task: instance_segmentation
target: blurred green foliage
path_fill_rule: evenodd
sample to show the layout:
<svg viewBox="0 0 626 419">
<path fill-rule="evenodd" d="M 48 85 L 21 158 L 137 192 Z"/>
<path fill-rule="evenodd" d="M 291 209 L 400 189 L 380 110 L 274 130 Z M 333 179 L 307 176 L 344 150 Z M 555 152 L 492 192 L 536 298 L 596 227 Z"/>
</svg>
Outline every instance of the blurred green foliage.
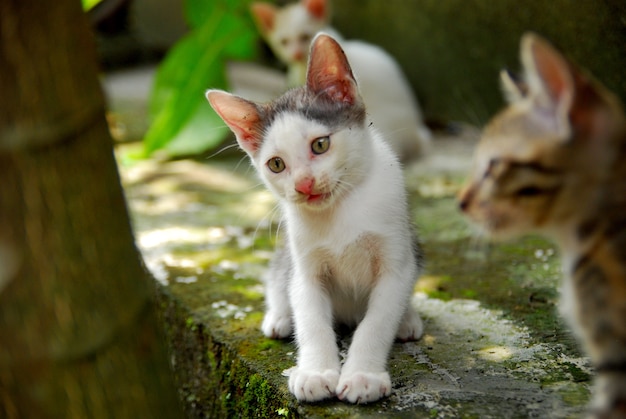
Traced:
<svg viewBox="0 0 626 419">
<path fill-rule="evenodd" d="M 88 11 L 102 1 L 103 0 L 82 0 L 82 6 L 84 11 Z"/>
<path fill-rule="evenodd" d="M 249 12 L 249 4 L 251 0 L 185 0 L 185 15 L 191 31 L 171 49 L 157 70 L 149 102 L 149 111 L 152 123 L 144 139 L 144 154 L 148 156 L 157 150 L 163 150 L 170 156 L 188 155 L 201 153 L 219 145 L 229 131 L 205 99 L 204 92 L 210 88 L 228 89 L 225 71 L 226 61 L 230 59 L 249 60 L 255 56 L 258 35 Z"/>
</svg>

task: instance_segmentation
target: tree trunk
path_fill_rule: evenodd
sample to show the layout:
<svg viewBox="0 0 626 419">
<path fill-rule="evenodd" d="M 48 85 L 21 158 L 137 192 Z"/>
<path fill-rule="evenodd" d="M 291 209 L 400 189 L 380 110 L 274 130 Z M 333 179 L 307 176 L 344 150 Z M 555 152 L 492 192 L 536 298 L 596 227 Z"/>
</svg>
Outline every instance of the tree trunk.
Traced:
<svg viewBox="0 0 626 419">
<path fill-rule="evenodd" d="M 68 417 L 178 417 L 179 411 L 164 344 L 159 333 L 150 280 L 144 269 L 134 242 L 104 115 L 104 101 L 98 80 L 93 40 L 78 0 L 0 0 L 0 417 L 17 418 Z"/>
</svg>

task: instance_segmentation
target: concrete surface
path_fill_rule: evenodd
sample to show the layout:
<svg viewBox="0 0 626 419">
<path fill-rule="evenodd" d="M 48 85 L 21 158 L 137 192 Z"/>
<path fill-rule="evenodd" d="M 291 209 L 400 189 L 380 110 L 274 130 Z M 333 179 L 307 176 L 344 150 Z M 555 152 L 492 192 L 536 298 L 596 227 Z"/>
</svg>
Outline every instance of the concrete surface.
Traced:
<svg viewBox="0 0 626 419">
<path fill-rule="evenodd" d="M 188 417 L 323 417 L 327 418 L 380 417 L 435 418 L 565 418 L 581 416 L 589 397 L 591 368 L 556 312 L 560 271 L 558 255 L 552 244 L 534 236 L 503 244 L 490 244 L 475 236 L 457 210 L 454 197 L 468 169 L 478 130 L 461 125 L 456 135 L 437 133 L 430 155 L 405 169 L 413 217 L 421 236 L 426 254 L 426 271 L 416 287 L 413 303 L 426 321 L 426 334 L 419 342 L 394 345 L 389 362 L 393 385 L 391 397 L 367 406 L 352 406 L 335 400 L 316 404 L 299 404 L 289 393 L 283 371 L 294 365 L 296 349 L 292 342 L 266 339 L 259 330 L 263 314 L 263 285 L 259 280 L 272 253 L 280 219 L 273 198 L 259 183 L 241 152 L 232 148 L 216 155 L 176 161 L 147 160 L 135 161 L 129 157 L 140 144 L 124 141 L 139 136 L 146 125 L 144 95 L 149 70 L 142 75 L 118 73 L 103 83 L 111 99 L 110 122 L 119 142 L 116 150 L 135 230 L 137 243 L 156 279 L 165 328 L 172 348 L 172 362 Z M 351 338 L 344 330 L 340 347 L 345 351 Z"/>
</svg>

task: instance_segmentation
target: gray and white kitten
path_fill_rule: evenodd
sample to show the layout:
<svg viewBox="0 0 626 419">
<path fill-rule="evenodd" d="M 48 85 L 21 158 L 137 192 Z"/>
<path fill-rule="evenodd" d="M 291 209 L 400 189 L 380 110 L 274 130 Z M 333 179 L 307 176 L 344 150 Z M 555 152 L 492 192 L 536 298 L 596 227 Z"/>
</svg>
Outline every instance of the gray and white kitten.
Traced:
<svg viewBox="0 0 626 419">
<path fill-rule="evenodd" d="M 258 104 L 222 91 L 211 90 L 206 93 L 209 102 L 235 134 L 240 147 L 246 151 L 263 182 L 278 197 L 286 228 L 286 247 L 278 251 L 270 269 L 266 293 L 267 311 L 261 328 L 267 337 L 286 338 L 294 332 L 298 346 L 297 365 L 290 372 L 289 389 L 299 400 L 310 402 L 334 397 L 354 403 L 372 402 L 390 394 L 391 383 L 386 364 L 394 339 L 415 340 L 422 336 L 422 321 L 410 304 L 415 282 L 420 272 L 421 251 L 416 242 L 409 215 L 401 166 L 385 140 L 366 121 L 366 111 L 346 56 L 337 42 L 328 35 L 320 34 L 314 39 L 309 60 L 306 85 L 292 90 L 268 104 Z M 341 365 L 334 327 L 338 323 L 357 326 L 345 362 Z"/>
</svg>

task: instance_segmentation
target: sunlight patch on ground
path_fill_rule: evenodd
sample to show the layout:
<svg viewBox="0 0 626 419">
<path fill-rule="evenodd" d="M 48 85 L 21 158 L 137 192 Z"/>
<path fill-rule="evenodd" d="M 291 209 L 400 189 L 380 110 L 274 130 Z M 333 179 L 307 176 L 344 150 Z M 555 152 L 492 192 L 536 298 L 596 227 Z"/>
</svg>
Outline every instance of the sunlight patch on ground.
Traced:
<svg viewBox="0 0 626 419">
<path fill-rule="evenodd" d="M 426 333 L 423 339 L 429 345 L 448 346 L 458 354 L 455 359 L 465 366 L 473 366 L 481 360 L 496 364 L 506 362 L 516 367 L 508 366 L 509 372 L 528 375 L 538 379 L 547 376 L 560 369 L 566 364 L 574 365 L 585 373 L 592 373 L 588 358 L 567 356 L 563 354 L 564 348 L 561 344 L 538 342 L 532 337 L 528 328 L 520 325 L 504 317 L 502 311 L 486 309 L 479 301 L 457 299 L 446 301 L 429 297 L 422 293 L 417 293 L 412 302 L 417 311 L 427 319 Z"/>
</svg>

